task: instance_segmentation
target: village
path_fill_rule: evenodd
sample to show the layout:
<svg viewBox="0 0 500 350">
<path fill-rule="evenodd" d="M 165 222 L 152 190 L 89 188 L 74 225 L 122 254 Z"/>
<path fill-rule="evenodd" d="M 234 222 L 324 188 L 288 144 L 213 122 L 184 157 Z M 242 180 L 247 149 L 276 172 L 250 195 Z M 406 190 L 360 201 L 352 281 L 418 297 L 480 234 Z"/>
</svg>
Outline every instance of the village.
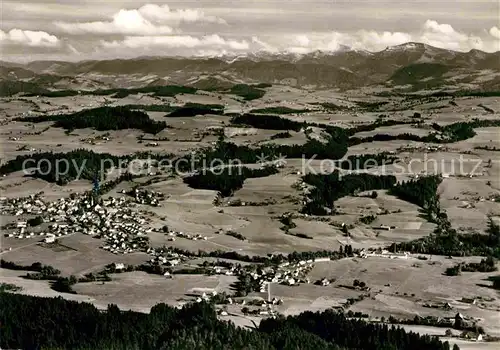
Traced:
<svg viewBox="0 0 500 350">
<path fill-rule="evenodd" d="M 178 238 L 193 240 L 207 240 L 211 237 L 172 230 L 166 226 L 152 227 L 147 211 L 141 209 L 139 205 L 161 206 L 161 201 L 166 197 L 161 193 L 136 187 L 131 190 L 118 192 L 124 196 L 100 198 L 89 193 L 77 194 L 51 202 L 46 202 L 40 194 L 19 198 L 1 198 L 1 215 L 12 216 L 17 220 L 4 225 L 5 237 L 34 240 L 42 238 L 40 244 L 57 244 L 58 239 L 76 233 L 81 233 L 103 241 L 101 248 L 117 255 L 138 252 L 147 253 L 151 259 L 142 266 L 150 266 L 142 271 L 162 275 L 167 279 L 175 279 L 177 273 L 186 273 L 186 267 L 197 256 L 168 246 L 150 247 L 148 234 L 157 233 L 163 234 L 167 241 L 173 242 Z M 234 276 L 239 280 L 243 289 L 236 289 L 234 294 L 205 289 L 188 297 L 185 302 L 199 302 L 206 301 L 216 303 L 219 317 L 231 317 L 239 313 L 249 317 L 265 318 L 269 317 L 276 318 L 287 306 L 282 297 L 272 295 L 273 285 L 281 285 L 296 289 L 302 284 L 311 284 L 325 289 L 336 280 L 325 276 L 311 280 L 309 274 L 316 264 L 331 261 L 329 257 L 318 258 L 284 262 L 272 265 L 255 263 L 243 265 L 225 260 L 201 264 L 196 274 Z M 454 317 L 423 317 L 411 321 L 420 324 L 429 324 L 452 328 L 457 324 L 466 329 L 473 329 L 475 321 L 459 313 Z M 353 259 L 379 258 L 413 260 L 422 259 L 404 252 L 392 253 L 383 249 L 362 249 L 354 253 Z M 347 286 L 335 284 L 335 288 L 348 288 L 363 293 L 356 298 L 348 298 L 339 308 L 353 317 L 360 317 L 360 313 L 349 311 L 352 305 L 370 296 L 370 288 L 365 283 L 354 280 L 354 285 Z M 133 271 L 139 267 L 116 262 L 109 272 L 114 273 Z M 463 331 L 459 337 L 481 341 L 484 335 L 471 331 Z M 437 306 L 423 303 L 422 307 L 433 308 Z M 451 305 L 444 305 L 443 310 L 451 310 Z M 398 323 L 398 319 L 390 319 L 388 323 Z M 390 230 L 394 227 L 384 227 L 378 228 Z M 4 246 L 3 251 L 11 250 Z"/>
</svg>

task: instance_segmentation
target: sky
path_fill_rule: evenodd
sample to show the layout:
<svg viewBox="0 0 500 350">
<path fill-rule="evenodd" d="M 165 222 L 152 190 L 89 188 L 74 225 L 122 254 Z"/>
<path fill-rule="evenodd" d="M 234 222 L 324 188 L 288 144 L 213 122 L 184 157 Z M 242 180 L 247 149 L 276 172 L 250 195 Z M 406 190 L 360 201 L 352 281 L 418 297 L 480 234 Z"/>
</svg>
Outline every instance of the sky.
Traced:
<svg viewBox="0 0 500 350">
<path fill-rule="evenodd" d="M 377 51 L 407 42 L 420 42 L 441 48 L 463 51 L 474 49 L 490 52 L 500 51 L 500 0 L 401 1 L 389 0 L 248 0 L 244 1 L 230 0 L 137 1 L 67 0 L 47 1 L 1 0 L 0 51 L 2 60 L 22 62 L 47 59 L 72 60 L 127 58 L 142 56 L 195 56 L 240 55 L 252 52 L 271 52 L 306 53 L 316 51 L 337 51 L 347 47 L 359 50 Z"/>
</svg>

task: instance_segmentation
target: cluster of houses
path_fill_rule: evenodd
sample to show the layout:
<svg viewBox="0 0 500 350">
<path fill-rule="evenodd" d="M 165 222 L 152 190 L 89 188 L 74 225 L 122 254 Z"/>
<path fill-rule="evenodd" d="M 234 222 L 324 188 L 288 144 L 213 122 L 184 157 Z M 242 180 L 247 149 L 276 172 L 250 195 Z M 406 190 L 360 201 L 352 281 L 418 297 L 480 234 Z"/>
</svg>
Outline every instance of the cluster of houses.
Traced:
<svg viewBox="0 0 500 350">
<path fill-rule="evenodd" d="M 118 198 L 111 197 L 102 201 L 101 204 L 94 204 L 92 198 L 83 199 L 81 203 L 85 209 L 79 211 L 77 215 L 73 215 L 68 218 L 68 222 L 73 225 L 73 232 L 78 232 L 104 239 L 106 243 L 102 248 L 116 254 L 125 254 L 137 251 L 145 251 L 148 247 L 148 241 L 147 234 L 153 230 L 147 226 L 147 221 L 145 217 L 133 210 L 130 201 L 126 198 L 122 197 Z"/>
<path fill-rule="evenodd" d="M 208 293 L 204 292 L 194 300 L 198 303 L 204 301 L 208 302 L 209 301 L 212 299 L 216 298 L 218 296 L 218 292 L 216 290 L 212 290 L 212 291 Z M 226 300 L 228 304 L 233 304 L 233 301 L 231 297 L 228 297 Z"/>
<path fill-rule="evenodd" d="M 214 274 L 231 276 L 234 275 L 238 275 L 243 272 L 242 271 L 237 265 L 233 265 L 230 267 L 213 266 L 212 271 Z"/>
<path fill-rule="evenodd" d="M 311 192 L 311 186 L 301 179 L 300 179 L 292 186 L 301 191 L 302 191 L 302 205 L 306 205 L 308 203 L 312 201 L 313 200 L 308 197 Z M 306 217 L 309 215 L 305 214 L 304 216 Z M 301 175 L 298 172 L 297 175 Z"/>
<path fill-rule="evenodd" d="M 173 251 L 170 247 L 156 248 L 157 249 L 150 247 L 145 251 L 152 257 L 149 262 L 153 265 L 157 264 L 160 265 L 165 265 L 173 267 L 178 265 L 182 262 L 187 260 L 188 257 Z M 165 277 L 171 277 L 170 273 L 165 272 Z"/>
<path fill-rule="evenodd" d="M 310 279 L 306 277 L 312 268 L 314 263 L 314 260 L 302 260 L 296 263 L 284 263 L 280 265 L 271 281 L 272 282 L 277 282 L 282 284 L 291 285 L 297 285 L 301 283 L 310 283 Z"/>
<path fill-rule="evenodd" d="M 487 196 L 489 197 L 479 196 L 474 196 L 468 201 L 461 201 L 461 205 L 459 206 L 460 208 L 469 209 L 475 208 L 475 203 L 479 202 L 483 202 L 487 201 L 492 202 L 498 202 L 500 198 L 498 194 L 495 194 L 491 195 Z M 456 197 L 454 197 L 458 200 L 460 198 Z"/>
<path fill-rule="evenodd" d="M 155 191 L 151 191 L 144 189 L 136 188 L 126 193 L 134 198 L 136 203 L 141 204 L 149 205 L 157 207 L 160 206 L 160 201 L 164 199 L 165 197 L 163 193 Z"/>
<path fill-rule="evenodd" d="M 131 201 L 124 197 L 118 198 L 113 197 L 103 200 L 99 203 L 94 203 L 93 196 L 75 196 L 71 198 L 61 198 L 57 201 L 46 203 L 38 195 L 32 195 L 26 198 L 2 199 L 2 214 L 19 216 L 30 215 L 38 215 L 43 219 L 43 224 L 31 229 L 38 231 L 37 235 L 46 235 L 45 241 L 50 244 L 56 238 L 75 233 L 81 233 L 104 239 L 106 243 L 102 248 L 116 254 L 121 253 L 125 254 L 135 251 L 143 251 L 147 249 L 148 245 L 147 233 L 151 232 L 151 228 L 147 228 L 147 221 L 145 217 L 133 210 Z M 20 221 L 16 222 L 17 233 L 8 233 L 6 236 L 24 238 L 29 238 L 35 236 L 34 232 L 27 232 L 29 221 Z"/>
<path fill-rule="evenodd" d="M 329 279 L 325 278 L 324 278 L 322 279 L 321 279 L 315 282 L 316 285 L 326 286 L 330 285 L 331 281 Z"/>
<path fill-rule="evenodd" d="M 258 282 L 260 288 L 260 292 L 269 292 L 269 284 L 275 283 L 292 286 L 298 285 L 301 283 L 311 283 L 307 275 L 313 267 L 314 261 L 312 260 L 302 260 L 296 263 L 291 263 L 287 262 L 275 267 L 273 266 L 263 268 L 250 271 L 234 266 L 227 268 L 215 266 L 213 270 L 215 274 L 238 275 L 247 274 L 253 280 Z M 329 259 L 325 257 L 324 261 L 328 261 Z M 324 259 L 316 259 L 316 261 L 321 261 Z"/>
<path fill-rule="evenodd" d="M 361 258 L 376 257 L 380 257 L 392 259 L 406 259 L 404 260 L 411 258 L 408 252 L 394 253 L 384 249 L 376 251 L 372 250 L 367 251 L 363 249 L 359 254 Z"/>
<path fill-rule="evenodd" d="M 13 198 L 8 198 L 4 197 L 0 198 L 1 208 L 1 213 L 4 215 L 12 215 L 19 216 L 23 214 L 31 214 L 38 215 L 43 213 L 47 209 L 48 205 L 41 199 L 35 195 L 30 195 L 29 197 Z"/>
<path fill-rule="evenodd" d="M 176 231 L 170 230 L 172 231 L 165 232 L 165 234 L 168 238 L 167 237 L 168 241 L 175 241 L 176 237 L 178 237 L 196 241 L 197 240 L 206 240 L 209 238 L 206 236 L 204 236 L 200 234 L 191 234 L 185 233 L 181 231 Z"/>
<path fill-rule="evenodd" d="M 27 227 L 28 226 L 27 221 L 19 221 L 14 224 L 8 225 L 6 225 L 2 228 L 6 230 L 11 229 L 12 231 L 4 234 L 5 237 L 15 238 L 19 239 L 36 237 L 35 236 L 35 232 L 32 231 L 30 232 Z M 44 235 L 44 232 L 39 232 L 38 235 Z"/>
<path fill-rule="evenodd" d="M 1 214 L 17 216 L 23 219 L 3 228 L 12 228 L 6 235 L 7 237 L 30 238 L 37 236 L 45 236 L 45 243 L 53 243 L 57 238 L 76 233 L 81 233 L 105 240 L 102 248 L 115 254 L 125 254 L 140 251 L 151 253 L 155 259 L 159 259 L 162 263 L 172 266 L 176 265 L 181 261 L 175 256 L 171 259 L 173 253 L 166 252 L 166 256 L 159 256 L 159 252 L 149 247 L 147 235 L 155 230 L 148 225 L 148 221 L 144 215 L 133 209 L 136 203 L 155 205 L 159 205 L 159 201 L 165 197 L 162 193 L 138 189 L 134 189 L 131 194 L 134 199 L 126 197 L 110 197 L 97 202 L 92 195 L 77 195 L 70 198 L 61 198 L 53 202 L 45 202 L 40 195 L 31 195 L 27 197 L 9 199 L 0 197 Z M 164 232 L 173 241 L 176 236 L 192 240 L 207 240 L 207 236 L 174 231 Z M 25 220 L 29 216 L 39 216 L 41 221 L 36 227 L 30 227 L 30 220 Z"/>
<path fill-rule="evenodd" d="M 408 144 L 397 148 L 398 153 L 399 152 L 425 152 L 429 153 L 434 152 L 444 152 L 448 150 L 449 149 L 445 146 L 441 145 L 426 145 L 412 144 Z"/>
</svg>

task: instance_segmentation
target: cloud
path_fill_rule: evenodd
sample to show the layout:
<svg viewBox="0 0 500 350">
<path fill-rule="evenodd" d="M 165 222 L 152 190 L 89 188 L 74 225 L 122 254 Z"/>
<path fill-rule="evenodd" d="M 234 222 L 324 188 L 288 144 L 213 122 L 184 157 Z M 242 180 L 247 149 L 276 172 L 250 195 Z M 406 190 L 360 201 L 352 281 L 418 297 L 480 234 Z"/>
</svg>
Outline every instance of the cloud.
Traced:
<svg viewBox="0 0 500 350">
<path fill-rule="evenodd" d="M 146 18 L 150 20 L 161 21 L 174 22 L 207 22 L 211 23 L 228 24 L 225 20 L 215 16 L 208 16 L 202 11 L 195 9 L 187 9 L 171 10 L 168 5 L 163 5 L 161 6 L 153 4 L 146 4 L 137 10 Z"/>
<path fill-rule="evenodd" d="M 476 49 L 492 52 L 500 50 L 500 28 L 496 26 L 484 30 L 476 35 L 457 30 L 453 26 L 430 19 L 423 21 L 419 29 L 410 32 L 364 29 L 355 31 L 305 32 L 298 31 L 285 34 L 272 31 L 257 34 L 253 31 L 232 35 L 234 28 L 217 26 L 226 22 L 217 16 L 209 16 L 197 9 L 182 9 L 174 10 L 165 5 L 148 4 L 134 9 L 115 9 L 109 20 L 89 22 L 54 22 L 57 27 L 70 34 L 93 34 L 86 37 L 70 36 L 61 39 L 47 32 L 13 29 L 7 32 L 0 30 L 0 44 L 10 49 L 14 45 L 25 47 L 55 47 L 77 58 L 126 57 L 146 54 L 150 55 L 217 56 L 222 54 L 239 55 L 246 53 L 293 53 L 304 54 L 316 51 L 333 52 L 349 49 L 372 51 L 379 51 L 391 46 L 395 46 L 409 42 L 419 42 L 446 49 L 465 51 Z M 199 23 L 210 23 L 209 27 L 200 32 Z M 189 35 L 179 30 L 189 28 Z M 217 28 L 224 31 L 231 34 L 216 32 Z"/>
<path fill-rule="evenodd" d="M 55 47 L 60 46 L 60 40 L 55 36 L 43 31 L 36 31 L 16 29 L 11 29 L 8 33 L 0 29 L 0 43 L 4 44 L 23 45 L 31 47 Z"/>
<path fill-rule="evenodd" d="M 451 35 L 457 35 L 457 34 L 451 25 L 447 24 L 440 24 L 437 22 L 433 20 L 427 20 L 424 24 L 424 30 L 433 32 L 438 34 Z"/>
<path fill-rule="evenodd" d="M 412 41 L 412 36 L 407 33 L 397 32 L 393 32 L 385 31 L 381 33 L 374 31 L 359 31 L 357 37 L 358 38 L 354 38 L 354 42 L 351 46 L 361 49 L 382 49 L 391 46 L 393 46 Z"/>
<path fill-rule="evenodd" d="M 161 48 L 183 48 L 196 49 L 200 48 L 219 49 L 225 48 L 234 51 L 249 50 L 249 44 L 245 40 L 241 41 L 233 40 L 227 40 L 216 34 L 200 37 L 199 38 L 187 35 L 157 36 L 127 36 L 124 40 L 106 41 L 101 41 L 101 46 L 105 48 L 130 48 L 134 49 L 143 48 L 152 48 L 156 47 Z"/>
<path fill-rule="evenodd" d="M 300 46 L 304 47 L 308 46 L 310 42 L 309 38 L 305 35 L 300 35 L 296 36 L 295 40 L 298 44 Z"/>
<path fill-rule="evenodd" d="M 139 11 L 135 10 L 121 10 L 113 15 L 112 21 L 101 21 L 81 23 L 53 22 L 55 25 L 66 32 L 72 34 L 84 34 L 88 33 L 101 34 L 113 34 L 146 35 L 159 35 L 172 33 L 173 29 L 171 27 L 163 25 L 156 25 L 145 19 Z"/>
<path fill-rule="evenodd" d="M 495 38 L 500 40 L 500 29 L 498 27 L 494 26 L 495 27 L 490 28 L 489 33 L 491 36 L 495 37 Z"/>
<path fill-rule="evenodd" d="M 476 48 L 481 48 L 477 46 L 482 46 L 482 42 L 480 38 L 474 38 L 462 33 L 457 32 L 450 24 L 439 24 L 438 22 L 431 20 L 427 20 L 423 26 L 423 32 L 418 40 L 424 43 L 443 48 L 456 50 Z"/>
<path fill-rule="evenodd" d="M 72 34 L 116 34 L 146 36 L 170 34 L 174 32 L 173 26 L 178 26 L 180 22 L 204 22 L 226 24 L 224 20 L 214 16 L 207 16 L 202 11 L 189 9 L 171 10 L 168 5 L 163 5 L 147 4 L 139 8 L 130 10 L 122 9 L 113 15 L 111 21 L 99 21 L 79 23 L 74 23 L 58 21 L 54 22 L 57 27 L 66 32 Z"/>
</svg>

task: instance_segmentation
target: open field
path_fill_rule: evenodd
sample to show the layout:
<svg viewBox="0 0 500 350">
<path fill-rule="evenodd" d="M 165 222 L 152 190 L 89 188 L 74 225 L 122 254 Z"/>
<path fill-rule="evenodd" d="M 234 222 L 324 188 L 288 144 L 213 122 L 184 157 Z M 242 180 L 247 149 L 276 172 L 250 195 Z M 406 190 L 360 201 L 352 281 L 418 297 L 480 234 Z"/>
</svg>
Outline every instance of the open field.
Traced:
<svg viewBox="0 0 500 350">
<path fill-rule="evenodd" d="M 77 233 L 75 234 L 66 236 L 59 239 L 60 244 L 65 249 L 52 249 L 38 244 L 40 239 L 34 238 L 21 240 L 17 239 L 7 238 L 2 238 L 2 247 L 10 247 L 9 243 L 13 243 L 11 251 L 6 251 L 1 254 L 2 259 L 19 263 L 19 264 L 28 265 L 34 262 L 40 262 L 44 264 L 52 266 L 60 270 L 65 275 L 75 274 L 80 275 L 101 270 L 104 266 L 115 262 L 136 265 L 148 260 L 148 255 L 141 253 L 137 253 L 125 255 L 115 255 L 101 249 L 98 247 L 103 244 L 97 239 Z"/>
<path fill-rule="evenodd" d="M 22 293 L 46 297 L 61 296 L 73 300 L 89 302 L 101 309 L 106 309 L 109 304 L 115 304 L 121 309 L 142 312 L 149 312 L 150 308 L 159 303 L 164 303 L 174 306 L 182 305 L 205 293 L 218 292 L 228 292 L 230 284 L 234 282 L 235 277 L 223 276 L 177 275 L 169 280 L 162 276 L 156 276 L 140 272 L 123 273 L 112 275 L 112 282 L 96 282 L 80 283 L 74 287 L 77 294 L 60 293 L 51 289 L 46 281 L 29 280 L 21 277 L 27 273 L 20 271 L 12 271 L 1 269 L 2 282 L 15 284 L 23 288 Z"/>
</svg>

